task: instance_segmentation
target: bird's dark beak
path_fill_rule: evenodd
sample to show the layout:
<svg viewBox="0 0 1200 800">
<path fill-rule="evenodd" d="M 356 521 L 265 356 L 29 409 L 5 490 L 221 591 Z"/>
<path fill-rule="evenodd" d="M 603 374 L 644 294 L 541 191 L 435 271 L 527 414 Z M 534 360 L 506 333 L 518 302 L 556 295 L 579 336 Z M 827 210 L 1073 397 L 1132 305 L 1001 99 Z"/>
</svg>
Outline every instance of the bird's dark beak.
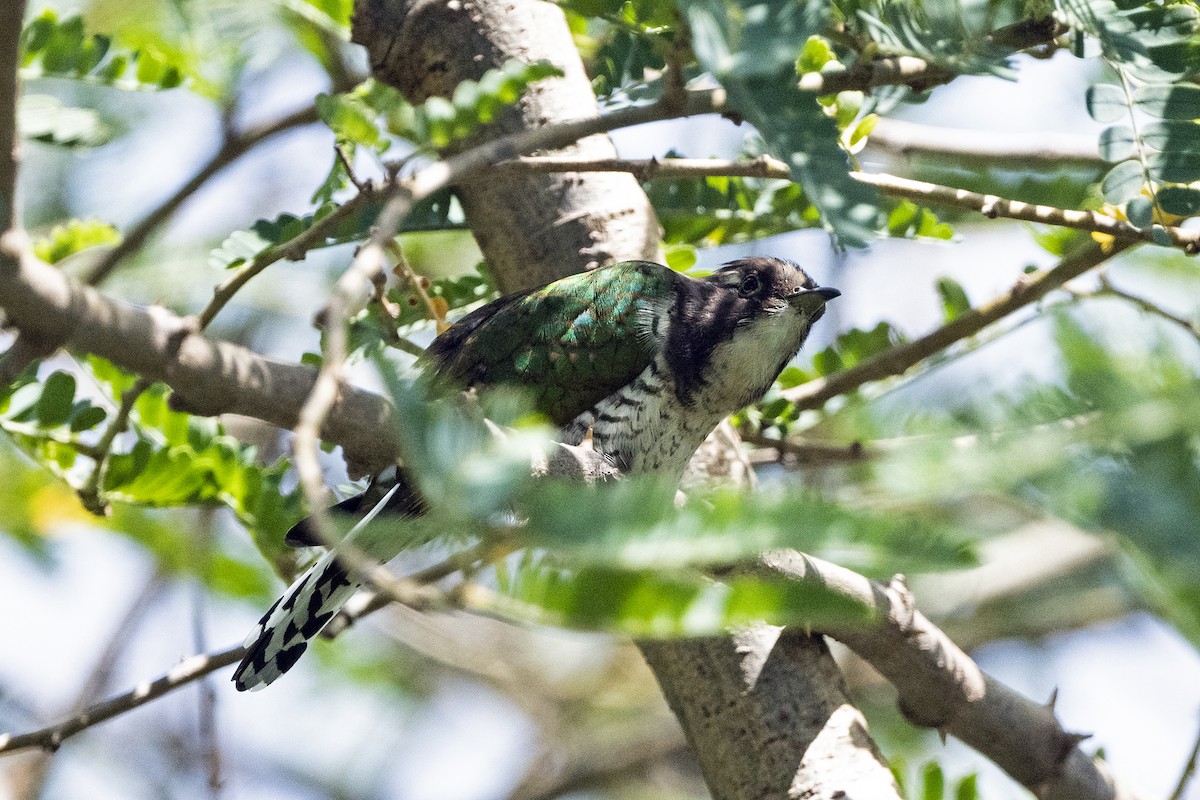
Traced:
<svg viewBox="0 0 1200 800">
<path fill-rule="evenodd" d="M 840 296 L 841 294 L 840 290 L 830 287 L 821 287 L 811 291 L 827 302 Z"/>
</svg>

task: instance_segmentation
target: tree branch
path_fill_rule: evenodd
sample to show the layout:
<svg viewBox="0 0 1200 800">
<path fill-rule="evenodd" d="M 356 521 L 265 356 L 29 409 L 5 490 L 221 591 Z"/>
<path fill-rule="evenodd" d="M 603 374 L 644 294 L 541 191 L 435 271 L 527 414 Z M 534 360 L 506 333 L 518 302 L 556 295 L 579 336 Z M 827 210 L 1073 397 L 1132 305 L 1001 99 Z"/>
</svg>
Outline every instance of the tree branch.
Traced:
<svg viewBox="0 0 1200 800">
<path fill-rule="evenodd" d="M 1200 232 L 1171 227 L 1140 228 L 1129 223 L 1098 212 L 1059 209 L 1054 207 L 1027 203 L 893 176 L 857 172 L 852 174 L 856 180 L 876 187 L 892 196 L 905 197 L 923 202 L 954 206 L 977 211 L 990 218 L 1001 217 L 1071 228 L 1106 234 L 1118 239 L 1154 243 L 1165 233 L 1173 246 L 1181 248 L 1188 254 L 1200 253 Z"/>
<path fill-rule="evenodd" d="M 141 684 L 125 693 L 87 708 L 78 714 L 54 725 L 24 734 L 0 734 L 0 754 L 31 748 L 39 748 L 52 751 L 57 749 L 64 740 L 90 727 L 148 703 L 203 677 L 220 668 L 239 662 L 246 652 L 245 646 L 239 645 L 212 653 L 196 655 L 186 658 L 164 675 Z"/>
<path fill-rule="evenodd" d="M 146 704 L 222 668 L 239 662 L 246 653 L 246 646 L 238 645 L 215 652 L 190 656 L 164 675 L 151 681 L 144 682 L 126 693 L 86 708 L 57 724 L 24 734 L 0 734 L 0 755 L 28 748 L 57 749 L 65 739 L 95 725 Z M 501 551 L 480 546 L 454 554 L 443 561 L 404 578 L 392 578 L 395 583 L 393 600 L 412 607 L 426 607 L 431 596 L 444 594 L 429 585 Z M 376 610 L 384 604 L 358 604 L 353 612 L 342 611 L 343 622 L 339 627 L 329 626 L 322 636 L 333 639 L 357 620 Z"/>
<path fill-rule="evenodd" d="M 19 143 L 17 123 L 17 106 L 19 94 L 18 66 L 21 34 L 26 0 L 12 0 L 0 6 L 0 232 L 17 229 L 21 223 L 17 193 L 17 180 L 19 160 Z"/>
<path fill-rule="evenodd" d="M 264 141 L 280 133 L 320 121 L 315 106 L 308 106 L 272 121 L 226 137 L 218 151 L 186 182 L 173 194 L 150 212 L 127 232 L 121 242 L 102 257 L 85 276 L 84 282 L 90 285 L 99 285 L 129 256 L 141 249 L 155 231 L 171 218 L 177 209 L 219 172 Z"/>
<path fill-rule="evenodd" d="M 911 723 L 953 735 L 983 754 L 1038 797 L 1059 800 L 1132 800 L 1134 793 L 1108 773 L 1103 763 L 1084 754 L 1077 746 L 1086 736 L 1065 731 L 1054 714 L 1053 706 L 1034 703 L 983 672 L 978 665 L 917 609 L 913 597 L 900 577 L 884 585 L 834 564 L 790 550 L 767 554 L 763 568 L 820 585 L 873 610 L 873 623 L 863 626 L 823 631 L 848 646 L 889 680 L 897 690 L 900 710 Z"/>
<path fill-rule="evenodd" d="M 846 91 L 868 91 L 873 88 L 889 85 L 908 86 L 918 93 L 952 81 L 959 76 L 950 69 L 914 56 L 901 55 L 861 59 L 848 69 L 840 71 L 811 72 L 801 75 L 799 89 L 823 95 Z M 1026 19 L 998 29 L 980 38 L 984 43 L 1013 52 L 1051 43 L 1059 36 L 1067 32 L 1068 28 L 1050 15 L 1040 20 Z"/>
<path fill-rule="evenodd" d="M 159 307 L 142 308 L 115 301 L 34 258 L 23 233 L 11 233 L 0 239 L 0 268 L 10 260 L 14 268 L 0 270 L 0 303 L 12 324 L 35 337 L 61 341 L 71 348 L 105 357 L 123 368 L 169 384 L 176 392 L 173 403 L 194 413 L 210 415 L 234 413 L 257 418 L 284 428 L 292 428 L 317 375 L 313 368 L 270 360 L 242 347 L 209 339 L 196 333 L 194 324 Z M 349 456 L 366 464 L 384 465 L 397 456 L 390 437 L 380 437 L 379 430 L 390 430 L 390 405 L 380 395 L 344 386 L 323 432 L 329 440 L 343 444 Z"/>
<path fill-rule="evenodd" d="M 851 368 L 805 383 L 780 393 L 800 410 L 818 408 L 831 398 L 852 391 L 869 382 L 900 375 L 921 361 L 957 342 L 979 333 L 984 328 L 1023 307 L 1039 300 L 1050 292 L 1107 260 L 1130 245 L 1119 242 L 1108 252 L 1093 243 L 1076 253 L 1062 259 L 1054 268 L 1025 276 L 1008 292 L 971 310 L 925 336 L 866 359 Z"/>
<path fill-rule="evenodd" d="M 1200 252 L 1200 232 L 1171 227 L 1140 228 L 1129 223 L 1095 211 L 1082 211 L 1035 204 L 884 174 L 851 172 L 853 179 L 877 188 L 886 195 L 914 199 L 922 202 L 954 206 L 978 212 L 989 218 L 1006 218 L 1071 228 L 1104 234 L 1123 240 L 1157 243 L 1164 231 L 1172 243 L 1191 255 Z M 783 162 L 766 155 L 750 160 L 694 159 L 681 158 L 629 160 L 625 159 L 586 160 L 555 157 L 525 157 L 498 164 L 501 169 L 519 169 L 540 172 L 580 172 L 597 171 L 630 172 L 643 182 L 661 178 L 732 176 L 791 180 L 790 170 Z"/>
<path fill-rule="evenodd" d="M 1070 291 L 1074 297 L 1081 300 L 1102 298 L 1109 297 L 1124 300 L 1145 313 L 1161 318 L 1181 328 L 1200 342 L 1200 322 L 1191 321 L 1169 311 L 1155 303 L 1143 297 L 1129 293 L 1112 285 L 1105 273 L 1100 273 L 1100 288 L 1092 291 Z"/>
</svg>

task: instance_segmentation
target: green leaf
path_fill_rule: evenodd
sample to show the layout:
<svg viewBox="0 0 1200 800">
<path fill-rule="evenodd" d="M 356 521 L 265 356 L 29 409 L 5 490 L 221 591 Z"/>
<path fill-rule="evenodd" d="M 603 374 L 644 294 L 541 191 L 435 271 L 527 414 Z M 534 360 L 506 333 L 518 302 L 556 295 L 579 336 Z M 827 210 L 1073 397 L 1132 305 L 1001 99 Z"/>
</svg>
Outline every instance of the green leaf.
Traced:
<svg viewBox="0 0 1200 800">
<path fill-rule="evenodd" d="M 338 207 L 330 202 L 319 207 L 315 213 L 301 217 L 286 212 L 271 220 L 259 219 L 249 230 L 235 231 L 217 248 L 210 252 L 209 265 L 217 269 L 230 269 L 243 266 L 272 247 L 283 244 L 305 232 Z M 312 250 L 360 240 L 367 236 L 381 209 L 379 205 L 368 204 L 357 212 L 346 216 L 328 231 L 323 239 L 310 242 L 307 249 Z M 430 199 L 414 208 L 414 214 L 420 214 L 434 198 Z M 400 229 L 407 230 L 407 224 Z"/>
<path fill-rule="evenodd" d="M 1120 87 L 1110 84 L 1096 84 L 1088 88 L 1085 95 L 1085 102 L 1089 115 L 1098 122 L 1110 122 L 1123 118 L 1129 114 L 1125 94 Z"/>
<path fill-rule="evenodd" d="M 674 569 L 707 564 L 734 564 L 773 549 L 789 548 L 837 559 L 840 563 L 872 574 L 962 566 L 973 561 L 969 546 L 951 530 L 930 525 L 929 520 L 844 507 L 811 493 L 764 493 L 752 495 L 729 491 L 704 496 L 677 510 L 673 506 L 674 486 L 650 479 L 631 478 L 593 487 L 562 483 L 534 486 L 519 506 L 528 521 L 521 540 L 567 558 L 571 564 L 589 563 L 625 569 Z"/>
<path fill-rule="evenodd" d="M 107 411 L 103 408 L 98 406 L 90 405 L 80 410 L 71 420 L 70 429 L 73 433 L 77 433 L 91 429 L 102 423 L 107 417 Z"/>
<path fill-rule="evenodd" d="M 499 112 L 517 102 L 532 82 L 561 74 L 560 70 L 547 62 L 523 63 L 511 59 L 499 68 L 487 71 L 479 81 L 464 81 L 454 88 L 451 99 L 431 96 L 419 109 L 409 105 L 396 90 L 374 81 L 368 81 L 346 94 L 318 99 L 318 106 L 327 123 L 348 140 L 385 150 L 389 143 L 380 137 L 378 122 L 385 122 L 390 133 L 423 145 L 442 148 L 472 133 L 481 125 L 493 121 Z"/>
<path fill-rule="evenodd" d="M 1139 130 L 1144 146 L 1150 149 L 1178 153 L 1200 153 L 1200 126 L 1191 120 L 1172 120 L 1147 124 Z"/>
<path fill-rule="evenodd" d="M 615 25 L 601 43 L 592 61 L 593 65 L 589 71 L 593 79 L 593 87 L 598 97 L 605 97 L 622 90 L 635 89 L 648 81 L 650 75 L 663 69 L 666 63 L 664 55 L 669 49 L 667 29 L 659 27 L 648 30 L 640 27 L 633 28 Z"/>
<path fill-rule="evenodd" d="M 1134 156 L 1137 151 L 1137 141 L 1133 130 L 1126 126 L 1112 126 L 1101 132 L 1099 142 L 1099 153 L 1102 159 L 1109 162 L 1119 162 Z"/>
<path fill-rule="evenodd" d="M 322 93 L 316 96 L 316 106 L 321 119 L 335 134 L 339 140 L 375 148 L 380 139 L 380 132 L 375 123 L 376 112 L 372 109 L 359 97 L 348 94 L 331 95 Z"/>
<path fill-rule="evenodd" d="M 1189 183 L 1200 180 L 1200 159 L 1193 154 L 1173 153 L 1155 153 L 1148 160 L 1148 167 L 1152 178 L 1167 183 Z"/>
<path fill-rule="evenodd" d="M 1200 86 L 1193 84 L 1147 84 L 1136 89 L 1133 95 L 1135 105 L 1144 112 L 1155 117 L 1172 120 L 1194 120 L 1200 117 Z"/>
<path fill-rule="evenodd" d="M 921 796 L 922 800 L 944 800 L 945 792 L 945 776 L 938 762 L 928 762 L 922 770 L 922 789 Z"/>
<path fill-rule="evenodd" d="M 73 406 L 76 384 L 74 376 L 67 372 L 57 371 L 47 378 L 35 408 L 36 417 L 42 427 L 49 428 L 64 424 L 70 419 Z"/>
<path fill-rule="evenodd" d="M 796 71 L 800 74 L 811 72 L 820 72 L 828 63 L 837 61 L 836 54 L 831 44 L 824 36 L 812 35 L 806 41 L 800 52 L 796 62 Z"/>
<path fill-rule="evenodd" d="M 65 106 L 54 96 L 34 94 L 25 94 L 20 99 L 18 114 L 19 131 L 21 136 L 27 139 L 61 147 L 76 149 L 96 147 L 108 143 L 113 137 L 113 131 L 96 112 L 89 109 Z"/>
<path fill-rule="evenodd" d="M 906 337 L 887 321 L 881 321 L 873 328 L 869 330 L 854 328 L 839 334 L 833 345 L 813 355 L 813 364 L 817 376 L 827 375 L 849 368 L 862 361 L 906 341 Z"/>
<path fill-rule="evenodd" d="M 1100 185 L 1106 202 L 1116 205 L 1121 205 L 1140 193 L 1145 181 L 1145 177 L 1141 163 L 1135 160 L 1131 160 L 1120 163 L 1107 174 Z"/>
<path fill-rule="evenodd" d="M 36 256 L 47 263 L 55 264 L 75 254 L 93 247 L 120 243 L 122 236 L 112 225 L 95 220 L 70 220 L 64 224 L 55 226 L 47 237 L 40 237 L 34 240 L 33 247 Z"/>
<path fill-rule="evenodd" d="M 941 222 L 931 210 L 919 206 L 907 199 L 901 199 L 888 214 L 886 222 L 887 233 L 892 238 L 949 240 L 953 238 L 954 232 L 950 225 Z"/>
<path fill-rule="evenodd" d="M 565 568 L 545 559 L 528 558 L 516 570 L 501 592 L 485 606 L 488 610 L 517 619 L 578 629 L 611 631 L 639 637 L 675 637 L 719 634 L 734 626 L 764 621 L 775 624 L 844 624 L 865 619 L 869 611 L 822 586 L 798 580 L 737 577 L 719 582 L 695 573 L 658 570 L 625 570 L 597 567 Z"/>
<path fill-rule="evenodd" d="M 812 96 L 798 90 L 795 67 L 797 44 L 823 31 L 827 12 L 823 4 L 801 4 L 775 0 L 686 0 L 681 5 L 692 29 L 693 48 L 702 65 L 716 76 L 728 93 L 731 107 L 759 131 L 770 153 L 787 162 L 793 176 L 819 211 L 824 224 L 846 244 L 862 247 L 871 237 L 879 217 L 877 194 L 871 188 L 850 179 L 847 155 L 840 149 L 838 128 Z"/>
<path fill-rule="evenodd" d="M 965 777 L 958 782 L 955 791 L 954 800 L 978 800 L 979 796 L 977 785 L 977 775 L 972 774 Z"/>
<path fill-rule="evenodd" d="M 696 264 L 696 251 L 694 247 L 690 245 L 678 245 L 666 249 L 666 264 L 673 270 L 681 272 L 688 270 Z"/>
<path fill-rule="evenodd" d="M 945 321 L 950 322 L 971 310 L 970 302 L 962 286 L 956 281 L 947 277 L 939 277 L 936 283 L 936 288 L 941 299 Z"/>
<path fill-rule="evenodd" d="M 147 37 L 134 47 L 115 47 L 111 36 L 86 33 L 82 17 L 75 15 L 60 19 L 54 10 L 47 9 L 25 27 L 22 33 L 22 73 L 25 78 L 47 76 L 78 79 L 126 89 L 171 89 L 191 82 L 195 75 L 195 66 L 181 49 L 169 45 L 165 40 L 153 41 Z M 132 79 L 129 74 L 129 66 L 134 66 Z"/>
<path fill-rule="evenodd" d="M 1156 200 L 1165 213 L 1187 217 L 1200 215 L 1200 190 L 1184 187 L 1163 187 L 1156 192 Z"/>
<path fill-rule="evenodd" d="M 1128 221 L 1132 224 L 1139 227 L 1149 227 L 1153 222 L 1154 205 L 1149 197 L 1139 194 L 1133 198 L 1126 204 L 1125 211 Z"/>
</svg>

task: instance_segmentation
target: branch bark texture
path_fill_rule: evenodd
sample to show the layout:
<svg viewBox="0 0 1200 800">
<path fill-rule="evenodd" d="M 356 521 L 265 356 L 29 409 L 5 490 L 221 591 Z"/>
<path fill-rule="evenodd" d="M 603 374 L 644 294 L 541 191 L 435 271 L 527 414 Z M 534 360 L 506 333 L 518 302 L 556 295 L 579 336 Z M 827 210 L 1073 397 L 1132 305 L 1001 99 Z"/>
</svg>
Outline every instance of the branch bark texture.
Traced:
<svg viewBox="0 0 1200 800">
<path fill-rule="evenodd" d="M 411 102 L 419 103 L 432 96 L 450 96 L 460 81 L 478 78 L 512 58 L 527 63 L 545 59 L 563 71 L 565 76 L 536 82 L 518 104 L 479 134 L 486 137 L 598 116 L 597 104 L 561 10 L 549 3 L 524 0 L 500 4 L 471 0 L 369 0 L 357 3 L 352 40 L 366 46 L 375 76 L 399 89 Z M 470 226 L 503 292 L 549 282 L 579 271 L 626 259 L 655 258 L 661 233 L 652 208 L 631 175 L 560 175 L 478 174 L 456 184 Z M 575 157 L 610 158 L 617 155 L 609 137 L 596 134 L 562 150 Z"/>
<path fill-rule="evenodd" d="M 32 257 L 24 233 L 11 231 L 0 240 L 0 266 L 12 268 L 0 269 L 0 302 L 10 322 L 28 335 L 108 358 L 124 368 L 166 383 L 176 391 L 175 403 L 194 413 L 210 415 L 232 413 L 253 417 L 286 428 L 294 427 L 301 405 L 313 387 L 317 372 L 313 368 L 271 360 L 241 347 L 199 336 L 194 324 L 159 307 L 139 308 L 110 298 Z M 349 457 L 368 465 L 382 466 L 396 457 L 393 441 L 378 432 L 391 430 L 390 405 L 378 394 L 344 386 L 323 431 L 327 439 L 343 444 Z"/>
<path fill-rule="evenodd" d="M 866 721 L 848 699 L 844 681 L 823 640 L 794 630 L 760 624 L 735 632 L 731 637 L 638 643 L 700 760 L 701 770 L 715 799 L 804 797 L 816 800 L 847 798 L 897 798 L 900 794 L 888 767 L 870 737 Z"/>
<path fill-rule="evenodd" d="M 12 0 L 0 6 L 0 232 L 17 228 L 20 224 L 17 193 L 17 176 L 19 160 L 19 145 L 16 113 L 19 93 L 18 63 L 20 38 L 25 7 L 25 0 Z"/>
<path fill-rule="evenodd" d="M 1029 700 L 983 672 L 980 667 L 917 609 L 913 597 L 901 578 L 884 586 L 845 568 L 791 550 L 768 554 L 763 561 L 764 569 L 818 583 L 875 610 L 875 624 L 823 631 L 847 645 L 891 682 L 897 691 L 899 708 L 913 724 L 951 734 L 986 756 L 1038 797 L 1048 800 L 1134 800 L 1135 794 L 1109 774 L 1103 763 L 1086 755 L 1077 745 L 1088 736 L 1065 731 L 1054 714 L 1053 702 L 1042 705 Z"/>
</svg>

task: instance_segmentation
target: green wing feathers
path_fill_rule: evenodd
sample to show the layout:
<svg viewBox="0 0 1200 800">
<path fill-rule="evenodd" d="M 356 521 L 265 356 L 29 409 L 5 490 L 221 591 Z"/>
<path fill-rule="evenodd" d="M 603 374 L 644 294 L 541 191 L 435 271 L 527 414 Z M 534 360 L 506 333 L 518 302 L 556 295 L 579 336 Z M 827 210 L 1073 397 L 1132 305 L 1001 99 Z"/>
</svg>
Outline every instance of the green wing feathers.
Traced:
<svg viewBox="0 0 1200 800">
<path fill-rule="evenodd" d="M 565 278 L 540 288 L 507 296 L 469 314 L 436 339 L 425 354 L 436 363 L 437 374 L 463 387 L 509 384 L 527 389 L 536 408 L 560 426 L 566 423 L 624 385 L 630 383 L 650 364 L 660 344 L 645 326 L 652 307 L 671 296 L 672 281 L 686 280 L 663 266 L 646 262 L 625 262 Z"/>
</svg>

